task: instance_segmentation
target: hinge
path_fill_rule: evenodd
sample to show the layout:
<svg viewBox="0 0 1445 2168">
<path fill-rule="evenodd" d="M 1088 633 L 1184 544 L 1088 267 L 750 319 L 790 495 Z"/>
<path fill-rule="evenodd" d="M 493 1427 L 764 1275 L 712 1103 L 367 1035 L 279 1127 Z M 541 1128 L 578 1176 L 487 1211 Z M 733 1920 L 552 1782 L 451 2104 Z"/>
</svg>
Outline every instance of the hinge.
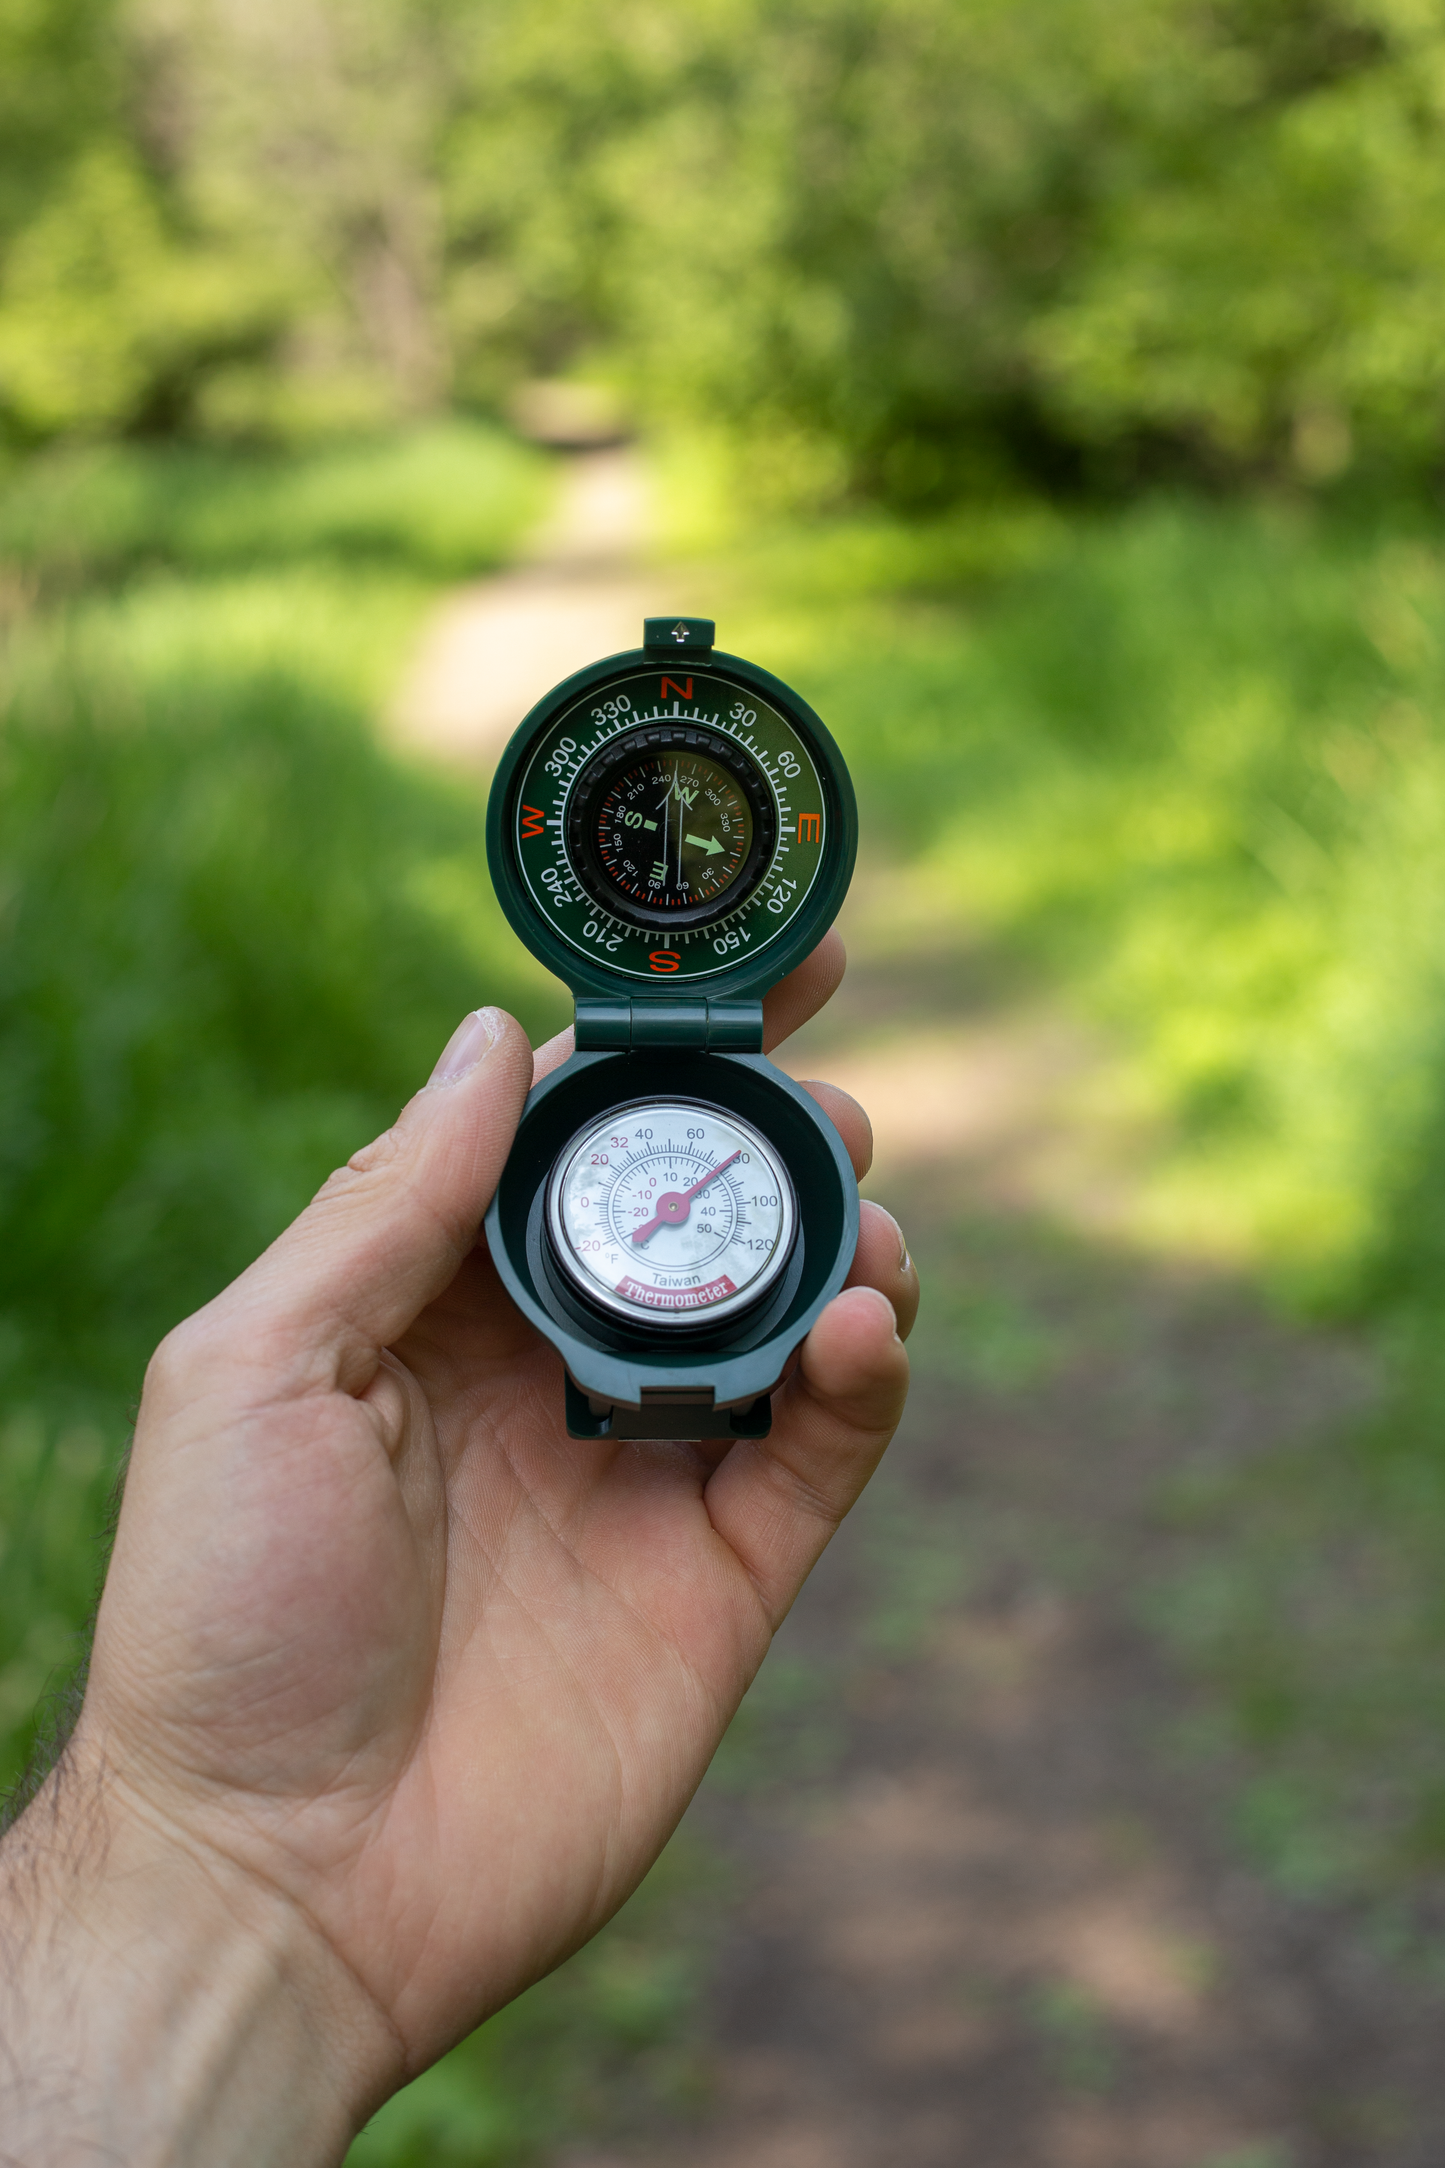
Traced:
<svg viewBox="0 0 1445 2168">
<path fill-rule="evenodd" d="M 623 1050 L 666 1047 L 707 1051 L 756 1052 L 762 1051 L 762 1004 L 760 1000 L 726 1000 L 703 997 L 690 999 L 661 997 L 640 998 L 603 996 L 579 998 L 576 1003 L 575 1042 L 578 1051 Z"/>
</svg>

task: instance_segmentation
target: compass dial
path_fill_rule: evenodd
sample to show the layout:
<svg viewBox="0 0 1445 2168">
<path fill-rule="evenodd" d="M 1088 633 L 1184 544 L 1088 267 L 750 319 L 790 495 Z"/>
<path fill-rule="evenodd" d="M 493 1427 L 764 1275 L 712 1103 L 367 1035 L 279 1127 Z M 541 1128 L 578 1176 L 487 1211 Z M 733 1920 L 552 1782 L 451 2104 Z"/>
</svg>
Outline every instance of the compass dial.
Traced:
<svg viewBox="0 0 1445 2168">
<path fill-rule="evenodd" d="M 548 1185 L 547 1220 L 554 1255 L 569 1283 L 591 1303 L 635 1323 L 697 1327 L 751 1308 L 777 1283 L 793 1246 L 798 1213 L 792 1183 L 778 1153 L 750 1123 L 704 1101 L 658 1100 L 617 1107 L 574 1139 L 557 1161 Z"/>
<path fill-rule="evenodd" d="M 730 911 L 738 889 L 746 894 L 771 856 L 778 824 L 771 792 L 758 762 L 723 734 L 699 728 L 660 724 L 614 737 L 582 770 L 568 799 L 567 846 L 577 878 L 597 901 L 630 922 L 659 928 L 705 925 Z"/>
<path fill-rule="evenodd" d="M 631 668 L 554 712 L 537 736 L 508 793 L 511 846 L 522 883 L 555 938 L 621 980 L 700 979 L 754 964 L 786 936 L 813 891 L 828 854 L 844 846 L 808 731 L 781 703 L 727 677 L 722 667 L 689 667 L 681 678 L 653 668 Z"/>
</svg>

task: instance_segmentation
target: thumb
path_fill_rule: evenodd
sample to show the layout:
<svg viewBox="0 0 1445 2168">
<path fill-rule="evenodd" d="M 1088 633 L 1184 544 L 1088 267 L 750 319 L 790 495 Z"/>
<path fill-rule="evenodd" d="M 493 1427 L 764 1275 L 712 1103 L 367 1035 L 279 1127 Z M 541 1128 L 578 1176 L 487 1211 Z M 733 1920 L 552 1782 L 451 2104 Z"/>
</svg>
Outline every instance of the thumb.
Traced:
<svg viewBox="0 0 1445 2168">
<path fill-rule="evenodd" d="M 355 1389 L 370 1377 L 378 1351 L 401 1335 L 425 1306 L 446 1288 L 472 1246 L 504 1164 L 531 1080 L 532 1058 L 528 1041 L 516 1021 L 496 1008 L 483 1008 L 465 1018 L 439 1060 L 430 1082 L 404 1107 L 394 1126 L 332 1175 L 309 1206 L 220 1301 L 244 1306 L 251 1331 L 272 1358 L 288 1350 L 308 1363 L 320 1360 L 329 1382 Z"/>
</svg>

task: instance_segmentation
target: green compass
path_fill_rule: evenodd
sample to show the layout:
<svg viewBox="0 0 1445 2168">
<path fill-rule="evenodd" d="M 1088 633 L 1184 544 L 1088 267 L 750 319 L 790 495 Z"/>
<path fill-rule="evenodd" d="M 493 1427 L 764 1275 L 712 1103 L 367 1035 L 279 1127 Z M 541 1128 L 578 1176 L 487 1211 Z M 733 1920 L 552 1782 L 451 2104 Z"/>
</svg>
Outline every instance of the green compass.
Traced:
<svg viewBox="0 0 1445 2168">
<path fill-rule="evenodd" d="M 753 664 L 715 651 L 710 619 L 647 619 L 643 648 L 603 660 L 560 684 L 526 717 L 503 756 L 488 804 L 488 854 L 498 895 L 518 935 L 575 993 L 576 1053 L 532 1092 L 486 1225 L 490 1249 L 509 1293 L 564 1359 L 568 1429 L 575 1437 L 765 1435 L 770 1395 L 801 1339 L 846 1278 L 857 1236 L 857 1189 L 839 1137 L 813 1100 L 762 1055 L 762 995 L 808 953 L 832 921 L 850 882 L 856 846 L 856 812 L 849 776 L 827 730 L 801 697 Z"/>
</svg>

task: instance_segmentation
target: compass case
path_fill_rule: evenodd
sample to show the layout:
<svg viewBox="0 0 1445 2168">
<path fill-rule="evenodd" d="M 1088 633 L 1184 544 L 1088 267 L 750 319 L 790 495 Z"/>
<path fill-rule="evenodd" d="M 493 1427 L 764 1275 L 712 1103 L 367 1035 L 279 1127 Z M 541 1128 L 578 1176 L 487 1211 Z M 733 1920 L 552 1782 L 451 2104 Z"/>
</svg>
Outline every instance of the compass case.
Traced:
<svg viewBox="0 0 1445 2168">
<path fill-rule="evenodd" d="M 488 858 L 499 899 L 520 938 L 575 994 L 577 1052 L 531 1091 L 485 1227 L 491 1254 L 511 1298 L 564 1359 L 568 1432 L 575 1437 L 725 1437 L 767 1434 L 771 1394 L 805 1335 L 848 1276 L 858 1235 L 857 1185 L 841 1138 L 813 1099 L 762 1054 L 762 995 L 807 956 L 833 920 L 849 885 L 856 851 L 856 809 L 847 770 L 825 726 L 801 698 L 758 666 L 714 650 L 709 619 L 647 620 L 643 647 L 605 659 L 565 680 L 527 715 L 497 768 L 488 810 Z M 654 1098 L 702 1100 L 753 1124 L 785 1161 L 796 1193 L 799 1225 L 787 1266 L 754 1310 L 711 1324 L 663 1327 L 599 1312 L 559 1272 L 545 1228 L 545 1192 L 559 1155 L 586 1124 L 629 1102 Z M 751 823 L 743 873 L 713 908 L 669 913 L 619 898 L 614 909 L 599 872 L 578 864 L 578 797 L 634 746 L 702 749 L 721 773 L 757 771 L 768 797 Z"/>
</svg>

